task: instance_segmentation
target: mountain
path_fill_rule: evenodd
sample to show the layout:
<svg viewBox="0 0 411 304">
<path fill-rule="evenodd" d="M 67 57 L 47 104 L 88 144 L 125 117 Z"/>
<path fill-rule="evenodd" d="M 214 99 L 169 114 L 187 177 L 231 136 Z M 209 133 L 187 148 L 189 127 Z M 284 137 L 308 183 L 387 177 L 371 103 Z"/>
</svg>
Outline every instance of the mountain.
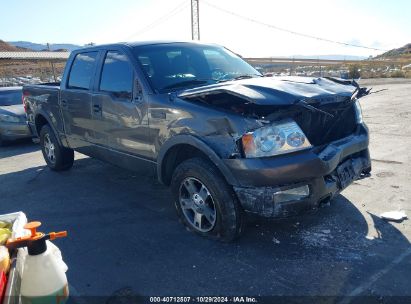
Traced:
<svg viewBox="0 0 411 304">
<path fill-rule="evenodd" d="M 404 46 L 396 49 L 393 49 L 382 54 L 378 56 L 377 57 L 377 58 L 396 57 L 407 57 L 411 56 L 411 43 L 409 43 Z"/>
<path fill-rule="evenodd" d="M 43 51 L 47 50 L 47 44 L 31 43 L 33 42 L 23 41 L 10 41 L 8 43 L 16 47 L 20 47 L 28 49 L 35 51 Z M 60 50 L 58 51 L 63 50 L 72 51 L 76 49 L 81 48 L 81 46 L 73 44 L 67 44 L 61 43 L 63 44 L 50 44 L 50 49 L 53 51 Z"/>
<path fill-rule="evenodd" d="M 27 49 L 14 46 L 2 40 L 0 40 L 0 51 L 5 52 L 10 52 L 27 51 Z"/>
</svg>

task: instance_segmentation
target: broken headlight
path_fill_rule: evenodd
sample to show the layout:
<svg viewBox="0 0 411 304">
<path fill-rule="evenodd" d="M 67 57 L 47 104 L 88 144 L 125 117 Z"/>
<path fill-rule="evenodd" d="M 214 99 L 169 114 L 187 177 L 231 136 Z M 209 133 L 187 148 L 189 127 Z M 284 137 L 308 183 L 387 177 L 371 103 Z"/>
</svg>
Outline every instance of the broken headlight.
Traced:
<svg viewBox="0 0 411 304">
<path fill-rule="evenodd" d="M 312 147 L 310 143 L 301 129 L 293 120 L 285 120 L 258 129 L 252 132 L 250 132 L 242 136 L 242 146 L 246 157 L 249 158 L 265 157 L 270 156 L 287 153 Z"/>
</svg>

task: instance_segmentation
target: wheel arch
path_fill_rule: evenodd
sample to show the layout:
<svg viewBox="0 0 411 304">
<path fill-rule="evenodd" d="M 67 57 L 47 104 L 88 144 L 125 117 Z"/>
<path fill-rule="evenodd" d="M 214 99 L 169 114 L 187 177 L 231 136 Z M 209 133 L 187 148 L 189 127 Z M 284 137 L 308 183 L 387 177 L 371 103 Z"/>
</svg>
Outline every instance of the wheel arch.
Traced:
<svg viewBox="0 0 411 304">
<path fill-rule="evenodd" d="M 36 132 L 38 137 L 40 137 L 40 132 L 42 127 L 47 124 L 48 125 L 49 125 L 58 141 L 61 146 L 62 144 L 60 137 L 59 138 L 58 133 L 51 122 L 51 121 L 47 114 L 42 112 L 38 112 L 40 113 L 36 113 L 34 120 L 34 124 Z"/>
<path fill-rule="evenodd" d="M 200 156 L 205 158 L 212 162 L 230 185 L 235 185 L 239 184 L 234 176 L 214 150 L 210 148 L 207 144 L 198 138 L 192 135 L 178 135 L 171 138 L 163 144 L 157 159 L 157 175 L 160 182 L 166 185 L 170 184 L 173 172 L 176 167 L 185 160 L 193 157 Z"/>
</svg>

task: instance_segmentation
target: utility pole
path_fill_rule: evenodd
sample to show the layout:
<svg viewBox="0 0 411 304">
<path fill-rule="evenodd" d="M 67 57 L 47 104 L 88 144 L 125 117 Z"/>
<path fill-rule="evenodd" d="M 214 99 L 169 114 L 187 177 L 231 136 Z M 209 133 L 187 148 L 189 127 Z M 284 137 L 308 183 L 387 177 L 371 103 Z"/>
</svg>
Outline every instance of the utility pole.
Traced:
<svg viewBox="0 0 411 304">
<path fill-rule="evenodd" d="M 191 0 L 191 18 L 192 36 L 192 40 L 200 40 L 200 35 L 199 16 L 199 0 Z"/>
<path fill-rule="evenodd" d="M 56 77 L 54 64 L 52 60 L 50 60 L 51 65 L 52 69 L 53 77 L 55 82 L 57 82 L 57 78 Z M 47 43 L 47 47 L 48 51 L 51 51 L 49 43 Z"/>
</svg>

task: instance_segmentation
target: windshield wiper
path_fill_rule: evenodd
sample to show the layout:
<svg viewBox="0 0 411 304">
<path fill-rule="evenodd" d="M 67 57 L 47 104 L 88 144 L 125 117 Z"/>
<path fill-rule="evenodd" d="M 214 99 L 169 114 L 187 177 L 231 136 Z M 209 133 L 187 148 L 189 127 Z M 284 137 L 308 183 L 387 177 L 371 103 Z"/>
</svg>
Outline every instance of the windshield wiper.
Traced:
<svg viewBox="0 0 411 304">
<path fill-rule="evenodd" d="M 208 80 L 192 79 L 191 80 L 187 80 L 171 84 L 162 88 L 163 90 L 176 88 L 193 85 L 205 84 L 208 83 Z"/>
<path fill-rule="evenodd" d="M 230 79 L 227 79 L 217 80 L 217 83 L 225 82 L 229 81 L 245 79 L 253 78 L 258 77 L 263 77 L 262 75 L 254 74 L 242 74 Z"/>
</svg>

